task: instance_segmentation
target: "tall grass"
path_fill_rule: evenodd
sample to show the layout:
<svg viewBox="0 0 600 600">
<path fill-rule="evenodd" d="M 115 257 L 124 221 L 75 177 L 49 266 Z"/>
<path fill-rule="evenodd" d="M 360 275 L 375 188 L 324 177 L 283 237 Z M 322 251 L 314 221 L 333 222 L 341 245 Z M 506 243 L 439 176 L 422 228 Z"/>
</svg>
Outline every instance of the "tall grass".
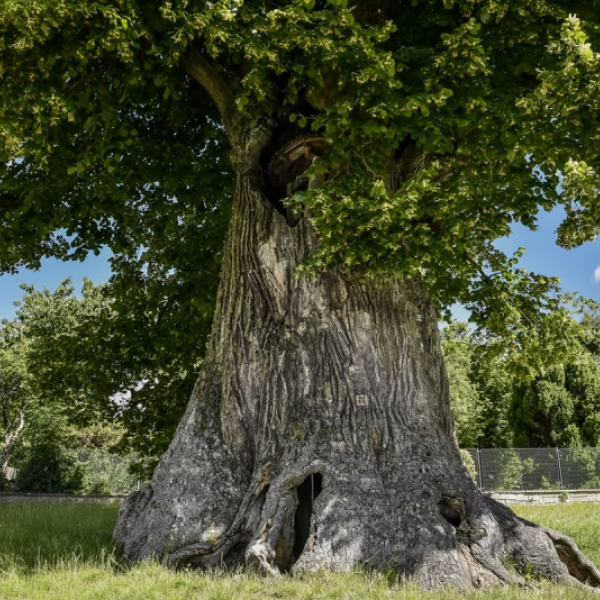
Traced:
<svg viewBox="0 0 600 600">
<path fill-rule="evenodd" d="M 326 573 L 297 578 L 283 577 L 276 579 L 265 579 L 246 574 L 230 575 L 200 574 L 196 573 L 178 574 L 168 571 L 159 565 L 154 564 L 134 568 L 130 572 L 113 574 L 109 570 L 91 567 L 79 569 L 61 569 L 40 572 L 28 577 L 9 575 L 0 579 L 0 599 L 5 600 L 262 600 L 280 599 L 291 600 L 588 600 L 596 596 L 587 591 L 543 584 L 539 588 L 527 590 L 508 586 L 465 593 L 452 589 L 435 592 L 423 592 L 413 585 L 389 584 L 383 576 L 359 574 L 338 575 Z"/>
<path fill-rule="evenodd" d="M 22 505 L 0 504 L 0 600 L 7 600 L 248 600 L 279 599 L 304 600 L 536 600 L 583 600 L 591 597 L 589 592 L 544 584 L 532 590 L 510 587 L 464 593 L 451 589 L 440 592 L 424 593 L 412 585 L 390 583 L 384 575 L 363 574 L 339 575 L 325 573 L 303 577 L 266 579 L 245 573 L 174 573 L 155 563 L 143 564 L 128 570 L 117 568 L 111 539 L 117 508 L 113 506 L 47 503 Z M 529 506 L 516 507 L 517 512 L 525 518 L 559 529 L 573 536 L 593 560 L 600 562 L 600 505 L 573 504 L 543 507 Z"/>
<path fill-rule="evenodd" d="M 0 503 L 0 573 L 8 571 L 30 572 L 44 568 L 48 568 L 74 561 L 85 563 L 104 564 L 114 552 L 112 533 L 118 511 L 118 505 L 46 502 L 24 504 Z"/>
<path fill-rule="evenodd" d="M 574 538 L 582 551 L 600 568 L 600 503 L 584 503 L 578 502 L 570 504 L 560 504 L 541 506 L 531 505 L 521 505 L 512 507 L 518 515 L 523 518 L 559 531 Z"/>
</svg>

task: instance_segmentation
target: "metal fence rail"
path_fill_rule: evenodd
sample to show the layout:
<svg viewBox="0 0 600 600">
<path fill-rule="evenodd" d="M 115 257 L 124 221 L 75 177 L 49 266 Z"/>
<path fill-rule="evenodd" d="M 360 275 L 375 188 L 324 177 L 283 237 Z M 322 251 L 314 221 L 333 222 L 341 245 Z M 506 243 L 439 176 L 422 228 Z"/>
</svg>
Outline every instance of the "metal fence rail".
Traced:
<svg viewBox="0 0 600 600">
<path fill-rule="evenodd" d="M 523 448 L 467 449 L 474 462 L 476 470 L 476 481 L 479 488 L 488 491 L 523 490 L 600 489 L 600 448 Z"/>
<path fill-rule="evenodd" d="M 476 471 L 470 470 L 479 488 L 486 491 L 575 490 L 600 489 L 600 448 L 519 448 L 468 449 Z M 67 456 L 42 462 L 39 456 L 29 456 L 27 449 L 22 449 L 6 472 L 0 474 L 0 491 L 29 492 L 114 493 L 127 493 L 139 488 L 141 482 L 138 476 L 131 473 L 131 467 L 139 459 L 135 456 L 117 456 L 100 449 L 73 451 Z"/>
</svg>

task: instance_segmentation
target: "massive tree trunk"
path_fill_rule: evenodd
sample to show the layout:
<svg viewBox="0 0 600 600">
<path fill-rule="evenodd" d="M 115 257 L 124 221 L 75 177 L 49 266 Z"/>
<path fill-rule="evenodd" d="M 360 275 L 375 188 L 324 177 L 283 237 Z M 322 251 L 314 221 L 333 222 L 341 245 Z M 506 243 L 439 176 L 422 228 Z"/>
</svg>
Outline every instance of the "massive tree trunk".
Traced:
<svg viewBox="0 0 600 600">
<path fill-rule="evenodd" d="M 450 415 L 448 388 L 439 342 L 436 315 L 424 283 L 390 277 L 367 278 L 331 271 L 314 280 L 296 277 L 296 266 L 314 249 L 317 239 L 307 218 L 292 228 L 265 195 L 260 158 L 270 133 L 257 128 L 247 134 L 234 159 L 237 175 L 234 204 L 212 334 L 202 372 L 172 444 L 158 466 L 151 483 L 125 500 L 114 535 L 131 561 L 155 556 L 176 567 L 251 564 L 268 573 L 379 568 L 416 578 L 426 588 L 452 583 L 463 588 L 492 583 L 523 581 L 520 571 L 554 579 L 600 586 L 600 574 L 566 537 L 518 519 L 510 510 L 479 493 L 461 464 Z"/>
</svg>

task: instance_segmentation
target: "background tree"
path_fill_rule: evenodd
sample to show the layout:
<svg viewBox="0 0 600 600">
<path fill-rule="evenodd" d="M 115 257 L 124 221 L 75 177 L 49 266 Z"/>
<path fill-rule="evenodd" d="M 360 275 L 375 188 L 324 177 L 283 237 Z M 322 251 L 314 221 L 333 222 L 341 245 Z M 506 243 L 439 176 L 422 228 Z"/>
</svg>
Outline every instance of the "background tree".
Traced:
<svg viewBox="0 0 600 600">
<path fill-rule="evenodd" d="M 0 399 L 1 431 L 0 460 L 0 478 L 4 475 L 9 462 L 25 430 L 27 422 L 26 416 L 33 399 L 28 388 L 28 376 L 23 355 L 23 343 L 19 328 L 5 321 L 0 326 Z"/>
<path fill-rule="evenodd" d="M 456 322 L 442 330 L 442 345 L 448 370 L 452 408 L 455 419 L 459 444 L 463 447 L 505 448 L 512 447 L 563 447 L 598 446 L 598 432 L 600 393 L 600 369 L 596 357 L 584 346 L 571 361 L 545 369 L 533 379 L 524 381 L 516 373 L 511 373 L 505 357 L 494 355 L 495 344 L 490 348 L 485 339 L 471 331 L 467 323 Z M 588 316 L 582 320 L 582 341 L 592 345 L 595 334 L 594 324 Z"/>
<path fill-rule="evenodd" d="M 117 482 L 112 487 L 100 490 L 93 466 L 78 461 L 78 453 L 86 451 L 95 457 L 94 450 L 101 448 L 105 452 L 123 448 L 123 422 L 128 406 L 100 393 L 108 390 L 99 385 L 109 375 L 97 376 L 101 364 L 98 349 L 98 330 L 98 322 L 108 323 L 113 316 L 101 286 L 97 287 L 85 281 L 82 298 L 76 298 L 72 284 L 67 280 L 54 292 L 25 287 L 25 293 L 12 320 L 4 319 L 0 324 L 0 378 L 3 442 L 0 451 L 2 472 L 9 464 L 18 474 L 11 478 L 10 487 L 22 491 L 60 491 L 64 492 L 115 491 Z M 118 474 L 132 489 L 136 479 L 126 474 L 128 461 L 116 460 L 121 468 Z M 147 468 L 144 460 L 138 468 Z M 147 441 L 145 447 L 153 447 Z"/>
<path fill-rule="evenodd" d="M 473 448 L 480 445 L 479 440 L 481 436 L 481 401 L 479 391 L 473 382 L 471 375 L 474 347 L 471 337 L 468 323 L 456 322 L 441 330 L 441 343 L 448 375 L 450 387 L 450 402 L 456 430 L 457 439 L 461 447 Z"/>
<path fill-rule="evenodd" d="M 600 585 L 600 575 L 566 537 L 522 521 L 478 492 L 461 465 L 452 424 L 435 314 L 459 299 L 471 309 L 474 321 L 503 349 L 523 376 L 531 376 L 551 356 L 558 364 L 570 353 L 578 329 L 554 279 L 522 271 L 492 245 L 518 221 L 534 229 L 537 210 L 563 204 L 567 213 L 557 241 L 568 248 L 596 236 L 598 145 L 596 140 L 600 59 L 590 44 L 598 41 L 597 2 L 586 2 L 578 21 L 571 1 L 428 0 L 408 2 L 326 0 L 178 2 L 89 2 L 13 0 L 0 8 L 2 71 L 0 199 L 1 267 L 36 266 L 44 255 L 78 259 L 106 245 L 133 262 L 152 229 L 161 238 L 163 213 L 177 229 L 189 219 L 208 239 L 193 255 L 211 261 L 202 251 L 219 247 L 222 210 L 210 210 L 215 174 L 227 173 L 226 158 L 236 179 L 214 318 L 200 377 L 183 420 L 150 485 L 125 503 L 115 535 L 131 560 L 159 554 L 170 565 L 210 566 L 245 561 L 269 572 L 351 568 L 368 560 L 375 567 L 395 568 L 431 586 L 452 582 L 464 586 L 523 579 L 504 568 L 506 563 L 551 579 Z"/>
<path fill-rule="evenodd" d="M 202 327 L 210 317 L 196 309 L 193 302 L 182 302 L 185 286 L 194 287 L 194 277 L 179 283 L 146 270 L 141 259 L 138 263 L 120 263 L 120 269 L 108 285 L 96 286 L 85 280 L 80 299 L 70 282 L 66 281 L 54 292 L 27 288 L 17 315 L 28 341 L 27 365 L 39 394 L 48 399 L 63 399 L 62 406 L 67 408 L 70 420 L 84 426 L 100 422 L 118 422 L 125 432 L 116 449 L 123 453 L 137 452 L 150 460 L 139 465 L 146 470 L 164 451 L 185 408 L 185 398 L 191 391 L 201 357 L 198 341 L 204 335 Z M 115 299 L 114 287 L 124 286 L 125 268 L 133 291 Z M 152 297 L 159 290 L 164 296 Z"/>
<path fill-rule="evenodd" d="M 600 441 L 600 368 L 594 359 L 589 356 L 576 363 L 553 367 L 529 384 L 516 386 L 513 393 L 510 418 L 515 432 L 514 445 L 521 447 L 563 447 L 598 446 Z"/>
<path fill-rule="evenodd" d="M 598 314 L 598 307 L 596 306 L 584 314 L 582 320 L 582 325 L 586 334 L 581 341 L 582 345 L 594 356 L 597 362 L 600 361 L 600 314 Z"/>
<path fill-rule="evenodd" d="M 467 322 L 455 322 L 443 328 L 441 332 L 442 347 L 448 373 L 451 405 L 456 428 L 457 439 L 461 447 L 507 448 L 513 446 L 513 424 L 509 413 L 514 386 L 520 381 L 519 375 L 510 370 L 510 361 L 496 355 L 497 345 L 494 341 L 488 346 L 485 338 L 473 332 Z"/>
<path fill-rule="evenodd" d="M 514 385 L 521 380 L 519 376 L 512 372 L 506 358 L 487 351 L 486 343 L 484 339 L 475 340 L 475 346 L 471 374 L 471 380 L 478 390 L 480 397 L 479 430 L 479 446 L 486 448 L 504 448 L 513 446 L 513 425 L 510 419 L 510 407 Z"/>
</svg>

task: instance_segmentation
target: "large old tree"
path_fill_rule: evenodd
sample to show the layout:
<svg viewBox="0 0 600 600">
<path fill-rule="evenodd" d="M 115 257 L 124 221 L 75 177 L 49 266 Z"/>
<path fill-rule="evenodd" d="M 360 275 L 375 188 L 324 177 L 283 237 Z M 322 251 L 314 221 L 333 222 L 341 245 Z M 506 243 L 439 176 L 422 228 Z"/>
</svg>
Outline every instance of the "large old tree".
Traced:
<svg viewBox="0 0 600 600">
<path fill-rule="evenodd" d="M 0 257 L 2 269 L 37 265 L 43 255 L 79 259 L 107 244 L 122 261 L 135 260 L 154 235 L 185 253 L 188 271 L 210 272 L 211 253 L 220 251 L 214 223 L 222 221 L 230 189 L 233 199 L 212 329 L 199 378 L 177 433 L 148 486 L 125 501 L 115 535 L 130 560 L 158 556 L 174 567 L 249 563 L 266 572 L 345 570 L 362 565 L 396 570 L 432 587 L 452 583 L 462 587 L 523 580 L 522 573 L 599 587 L 600 575 L 568 538 L 520 519 L 476 490 L 460 462 L 449 410 L 448 389 L 437 330 L 437 315 L 457 299 L 468 305 L 491 341 L 498 339 L 524 374 L 543 360 L 561 361 L 573 339 L 574 326 L 553 279 L 522 272 L 491 244 L 516 222 L 535 228 L 537 211 L 563 205 L 566 214 L 557 241 L 567 248 L 593 238 L 599 231 L 597 180 L 600 163 L 600 56 L 593 51 L 600 29 L 598 1 L 523 0 L 4 0 L 0 8 Z M 193 228 L 195 245 L 177 245 Z M 221 183 L 229 171 L 236 183 L 230 188 Z"/>
</svg>

